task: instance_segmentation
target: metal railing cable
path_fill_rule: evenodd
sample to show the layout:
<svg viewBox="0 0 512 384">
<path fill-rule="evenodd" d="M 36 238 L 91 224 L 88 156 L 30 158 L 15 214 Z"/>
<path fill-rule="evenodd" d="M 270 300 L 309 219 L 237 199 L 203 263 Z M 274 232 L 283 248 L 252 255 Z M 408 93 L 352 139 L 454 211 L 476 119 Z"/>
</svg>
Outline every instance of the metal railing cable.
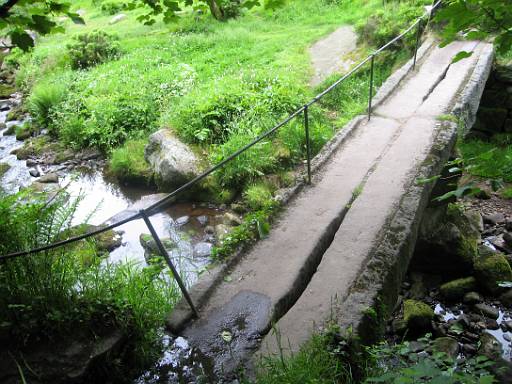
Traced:
<svg viewBox="0 0 512 384">
<path fill-rule="evenodd" d="M 327 88 L 301 107 L 292 113 L 282 121 L 269 130 L 263 133 L 244 146 L 204 172 L 178 188 L 148 207 L 126 218 L 107 225 L 92 231 L 60 241 L 27 250 L 15 252 L 0 256 L 0 262 L 24 256 L 36 254 L 58 248 L 99 235 L 133 221 L 142 219 L 148 228 L 159 250 L 169 267 L 194 315 L 198 318 L 198 312 L 184 283 L 174 265 L 168 253 L 157 234 L 150 220 L 151 216 L 157 213 L 179 195 L 197 184 L 281 128 L 303 113 L 306 146 L 307 182 L 311 185 L 311 148 L 309 126 L 309 108 L 331 92 L 348 78 L 357 72 L 370 61 L 370 73 L 368 103 L 368 119 L 371 119 L 374 82 L 374 61 L 376 56 L 403 38 L 417 26 L 417 32 L 414 52 L 413 67 L 415 68 L 422 31 L 422 20 L 426 15 L 430 21 L 431 14 L 443 1 L 438 0 L 430 9 L 421 16 L 402 33 L 375 51 Z"/>
</svg>

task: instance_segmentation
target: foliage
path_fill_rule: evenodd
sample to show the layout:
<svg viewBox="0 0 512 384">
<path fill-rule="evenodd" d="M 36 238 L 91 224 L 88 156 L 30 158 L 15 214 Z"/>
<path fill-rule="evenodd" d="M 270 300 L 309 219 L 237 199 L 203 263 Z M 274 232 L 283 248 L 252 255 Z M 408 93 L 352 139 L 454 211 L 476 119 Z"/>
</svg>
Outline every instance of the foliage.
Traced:
<svg viewBox="0 0 512 384">
<path fill-rule="evenodd" d="M 341 383 L 348 384 L 357 382 L 352 377 L 351 373 L 346 364 L 340 358 L 338 351 L 333 346 L 333 341 L 330 335 L 315 335 L 311 340 L 302 347 L 298 353 L 290 357 L 279 356 L 275 358 L 264 358 L 261 363 L 262 369 L 256 381 L 259 384 L 280 384 L 305 383 L 326 384 Z"/>
<path fill-rule="evenodd" d="M 52 111 L 58 106 L 65 96 L 66 91 L 62 84 L 56 83 L 39 83 L 32 91 L 28 99 L 28 109 L 32 117 L 37 124 L 42 127 L 47 127 L 51 126 Z"/>
<path fill-rule="evenodd" d="M 109 15 L 114 15 L 128 8 L 128 4 L 124 2 L 114 1 L 103 1 L 101 4 L 101 10 L 105 13 Z"/>
<path fill-rule="evenodd" d="M 267 183 L 260 182 L 255 184 L 250 185 L 245 191 L 243 197 L 245 202 L 251 210 L 258 210 L 264 207 L 272 198 L 272 193 L 271 189 Z"/>
<path fill-rule="evenodd" d="M 494 42 L 497 47 L 499 52 L 503 53 L 509 51 L 512 47 L 512 3 L 508 0 L 503 1 L 489 0 L 450 0 L 443 2 L 443 7 L 437 16 L 438 19 L 447 22 L 443 32 L 443 46 L 458 38 L 459 33 L 463 33 L 467 39 L 483 39 L 489 37 L 496 36 Z M 471 53 L 464 52 L 459 58 L 467 57 Z"/>
<path fill-rule="evenodd" d="M 109 164 L 109 173 L 111 174 L 123 182 L 133 184 L 149 184 L 152 178 L 152 172 L 144 157 L 144 149 L 147 142 L 143 139 L 125 141 L 123 146 L 115 149 L 112 154 Z"/>
<path fill-rule="evenodd" d="M 109 34 L 103 31 L 96 30 L 89 33 L 85 33 L 74 37 L 74 41 L 66 46 L 71 60 L 71 64 L 74 69 L 85 69 L 102 63 L 118 57 L 120 53 L 120 49 L 117 41 L 118 37 Z"/>
<path fill-rule="evenodd" d="M 213 248 L 212 253 L 212 257 L 218 260 L 222 260 L 231 255 L 239 249 L 245 247 L 259 239 L 266 237 L 270 229 L 270 220 L 279 207 L 278 203 L 272 200 L 269 200 L 262 209 L 251 213 L 245 216 L 241 225 L 234 228 L 223 240 L 221 245 Z"/>
<path fill-rule="evenodd" d="M 179 292 L 172 280 L 158 267 L 141 268 L 134 263 L 114 264 L 104 261 L 98 257 L 95 240 L 88 240 L 47 252 L 3 261 L 0 265 L 0 305 L 4 309 L 0 314 L 0 322 L 3 331 L 19 344 L 30 344 L 35 338 L 62 337 L 72 332 L 83 329 L 93 332 L 96 326 L 116 326 L 122 328 L 140 350 L 149 349 L 157 342 L 157 333 L 165 315 L 179 298 Z M 47 244 L 60 239 L 71 229 L 72 218 L 79 200 L 70 202 L 66 193 L 62 191 L 51 199 L 43 194 L 36 194 L 26 191 L 10 196 L 0 197 L 0 253 L 4 254 Z"/>
<path fill-rule="evenodd" d="M 0 6 L 0 29 L 2 36 L 6 36 L 10 38 L 13 47 L 18 47 L 25 51 L 34 46 L 34 38 L 26 31 L 33 31 L 42 35 L 60 32 L 65 31 L 53 18 L 58 15 L 63 15 L 68 17 L 75 23 L 80 24 L 84 23 L 83 19 L 76 13 L 71 11 L 71 3 L 67 1 L 54 0 L 50 1 L 42 0 L 4 0 Z"/>
<path fill-rule="evenodd" d="M 201 142 L 221 144 L 227 142 L 232 135 L 242 133 L 252 133 L 256 135 L 269 128 L 281 117 L 298 108 L 301 102 L 300 89 L 292 85 L 285 79 L 278 77 L 269 78 L 256 73 L 252 72 L 247 74 L 242 72 L 238 78 L 221 78 L 208 93 L 201 87 L 186 95 L 177 109 L 169 116 L 169 124 L 177 129 L 178 133 L 189 142 L 201 143 Z"/>
<path fill-rule="evenodd" d="M 383 343 L 369 348 L 370 360 L 368 376 L 364 383 L 384 383 L 388 384 L 411 383 L 476 384 L 490 384 L 496 382 L 488 370 L 493 363 L 486 358 L 480 356 L 473 359 L 469 359 L 459 365 L 454 364 L 453 360 L 449 358 L 443 353 L 434 352 L 432 355 L 420 356 L 410 350 L 408 342 L 402 344 L 390 345 Z M 419 340 L 428 345 L 429 337 Z"/>
<path fill-rule="evenodd" d="M 356 31 L 358 35 L 360 43 L 364 43 L 374 47 L 381 47 L 398 35 L 405 29 L 410 26 L 411 22 L 424 13 L 425 11 L 423 7 L 432 3 L 428 0 L 413 0 L 405 2 L 388 2 L 384 8 L 378 10 L 369 18 L 356 24 Z M 416 36 L 414 33 L 410 33 L 401 40 L 394 44 L 391 48 L 398 51 L 408 48 L 412 48 L 415 44 Z"/>
<path fill-rule="evenodd" d="M 224 20 L 238 16 L 242 8 L 249 9 L 261 5 L 262 1 L 258 0 L 184 0 L 183 5 L 188 6 L 192 6 L 195 11 L 199 10 L 204 11 L 209 9 L 213 17 L 218 20 Z M 139 7 L 148 9 L 148 11 L 137 19 L 147 25 L 153 25 L 156 21 L 156 16 L 163 15 L 164 22 L 169 23 L 178 20 L 178 13 L 183 10 L 180 1 L 164 0 L 132 0 L 130 4 L 131 9 Z M 271 9 L 283 4 L 284 0 L 264 0 L 265 7 Z"/>
</svg>

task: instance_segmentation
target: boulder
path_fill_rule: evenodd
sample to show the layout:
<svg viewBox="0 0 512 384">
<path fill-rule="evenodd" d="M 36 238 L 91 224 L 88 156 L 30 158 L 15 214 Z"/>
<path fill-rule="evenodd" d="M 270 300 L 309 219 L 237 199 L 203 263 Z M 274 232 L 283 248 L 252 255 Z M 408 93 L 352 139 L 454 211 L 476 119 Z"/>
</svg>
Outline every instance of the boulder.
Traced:
<svg viewBox="0 0 512 384">
<path fill-rule="evenodd" d="M 40 177 L 37 181 L 40 183 L 58 183 L 59 179 L 58 175 L 54 173 L 49 173 Z"/>
<path fill-rule="evenodd" d="M 2 176 L 7 172 L 8 172 L 11 167 L 8 163 L 0 163 L 0 177 Z"/>
<path fill-rule="evenodd" d="M 480 234 L 480 229 L 482 225 L 482 217 L 478 214 L 464 211 L 456 205 L 451 205 L 447 208 L 443 207 L 431 208 L 427 210 L 421 224 L 413 262 L 417 269 L 426 272 L 437 273 L 441 271 L 447 274 L 458 274 L 471 271 L 476 258 L 478 245 L 481 239 Z"/>
<path fill-rule="evenodd" d="M 475 292 L 472 291 L 465 294 L 463 298 L 463 302 L 466 304 L 475 304 L 483 301 L 483 299 L 481 295 L 479 293 Z"/>
<path fill-rule="evenodd" d="M 509 289 L 500 296 L 500 300 L 502 304 L 510 308 L 512 308 L 512 289 Z"/>
<path fill-rule="evenodd" d="M 444 353 L 448 357 L 454 359 L 457 357 L 459 350 L 459 345 L 456 339 L 449 337 L 442 337 L 435 339 L 432 343 L 432 351 Z"/>
<path fill-rule="evenodd" d="M 470 277 L 453 280 L 444 284 L 440 286 L 440 291 L 444 298 L 448 300 L 453 301 L 461 300 L 465 294 L 475 289 L 476 285 L 476 281 L 474 277 Z"/>
<path fill-rule="evenodd" d="M 498 282 L 505 281 L 512 281 L 512 269 L 503 254 L 498 253 L 491 256 L 480 258 L 474 263 L 475 275 L 479 285 L 489 292 L 494 294 L 500 291 L 500 287 L 498 286 Z"/>
<path fill-rule="evenodd" d="M 232 228 L 227 225 L 223 224 L 219 224 L 215 226 L 215 236 L 218 242 L 219 240 L 221 243 L 230 232 Z"/>
<path fill-rule="evenodd" d="M 195 257 L 207 257 L 211 255 L 211 253 L 213 246 L 211 243 L 205 242 L 199 242 L 201 243 L 197 243 L 194 247 L 194 251 L 193 252 Z"/>
<path fill-rule="evenodd" d="M 480 338 L 480 345 L 478 351 L 481 354 L 487 357 L 492 360 L 497 360 L 501 359 L 503 351 L 501 343 L 492 335 L 486 332 L 483 332 Z"/>
<path fill-rule="evenodd" d="M 241 224 L 242 224 L 242 220 L 236 215 L 230 212 L 226 212 L 223 216 L 223 222 L 225 225 L 232 226 L 237 226 Z"/>
<path fill-rule="evenodd" d="M 199 174 L 198 160 L 195 154 L 191 151 L 189 147 L 179 140 L 170 130 L 163 129 L 156 132 L 149 137 L 149 142 L 145 149 L 145 159 L 150 165 L 154 174 L 158 184 L 165 188 L 174 188 L 179 187 Z"/>
<path fill-rule="evenodd" d="M 424 331 L 428 331 L 431 325 L 431 322 L 434 317 L 434 310 L 428 305 L 420 301 L 412 300 L 404 300 L 404 319 L 407 323 L 408 328 L 415 333 L 420 333 Z"/>
<path fill-rule="evenodd" d="M 499 310 L 496 308 L 486 304 L 480 303 L 479 303 L 474 306 L 475 310 L 485 316 L 491 319 L 495 320 L 499 318 Z"/>
<path fill-rule="evenodd" d="M 125 19 L 127 16 L 126 14 L 120 13 L 122 14 L 115 15 L 109 22 L 110 26 L 111 25 L 115 24 Z"/>
</svg>

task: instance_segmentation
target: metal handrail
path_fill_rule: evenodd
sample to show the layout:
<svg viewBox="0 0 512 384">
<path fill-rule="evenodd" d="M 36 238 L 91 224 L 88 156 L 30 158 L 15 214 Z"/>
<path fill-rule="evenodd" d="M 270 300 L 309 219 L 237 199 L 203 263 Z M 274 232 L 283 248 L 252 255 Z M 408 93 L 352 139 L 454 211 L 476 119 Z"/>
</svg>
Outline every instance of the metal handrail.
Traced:
<svg viewBox="0 0 512 384">
<path fill-rule="evenodd" d="M 302 113 L 304 117 L 304 126 L 306 138 L 307 174 L 307 181 L 311 185 L 311 147 L 309 131 L 309 108 L 333 90 L 367 63 L 371 63 L 370 72 L 368 114 L 368 119 L 371 119 L 373 92 L 374 70 L 374 60 L 377 55 L 401 39 L 417 26 L 417 35 L 414 54 L 413 67 L 415 67 L 421 34 L 421 22 L 427 14 L 430 20 L 430 14 L 441 4 L 442 0 L 438 0 L 432 7 L 430 12 L 426 12 L 402 33 L 371 54 L 348 72 L 327 88 L 275 126 L 262 134 L 217 164 L 211 167 L 201 174 L 178 188 L 148 207 L 126 218 L 93 231 L 39 247 L 28 250 L 15 252 L 0 256 L 0 262 L 18 257 L 30 255 L 54 249 L 98 235 L 135 220 L 143 219 L 157 245 L 158 249 L 168 265 L 195 317 L 200 316 L 184 284 L 169 255 L 158 236 L 149 218 L 156 213 L 177 196 L 198 183 L 264 139 L 272 134 Z"/>
</svg>

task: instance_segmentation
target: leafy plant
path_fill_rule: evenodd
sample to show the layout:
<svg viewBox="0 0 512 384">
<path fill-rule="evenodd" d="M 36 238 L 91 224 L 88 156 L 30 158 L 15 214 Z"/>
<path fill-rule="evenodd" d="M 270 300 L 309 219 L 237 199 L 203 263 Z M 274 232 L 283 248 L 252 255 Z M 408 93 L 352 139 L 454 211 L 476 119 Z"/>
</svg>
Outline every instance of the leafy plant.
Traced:
<svg viewBox="0 0 512 384">
<path fill-rule="evenodd" d="M 102 63 L 117 58 L 120 54 L 120 48 L 118 42 L 118 37 L 109 34 L 103 31 L 98 30 L 88 33 L 81 34 L 75 37 L 73 42 L 67 46 L 68 53 L 71 60 L 71 64 L 74 69 L 85 69 Z"/>
<path fill-rule="evenodd" d="M 28 108 L 33 118 L 38 125 L 42 127 L 51 127 L 51 116 L 52 112 L 65 97 L 66 91 L 63 85 L 58 83 L 39 83 L 32 91 L 28 99 Z"/>
</svg>

